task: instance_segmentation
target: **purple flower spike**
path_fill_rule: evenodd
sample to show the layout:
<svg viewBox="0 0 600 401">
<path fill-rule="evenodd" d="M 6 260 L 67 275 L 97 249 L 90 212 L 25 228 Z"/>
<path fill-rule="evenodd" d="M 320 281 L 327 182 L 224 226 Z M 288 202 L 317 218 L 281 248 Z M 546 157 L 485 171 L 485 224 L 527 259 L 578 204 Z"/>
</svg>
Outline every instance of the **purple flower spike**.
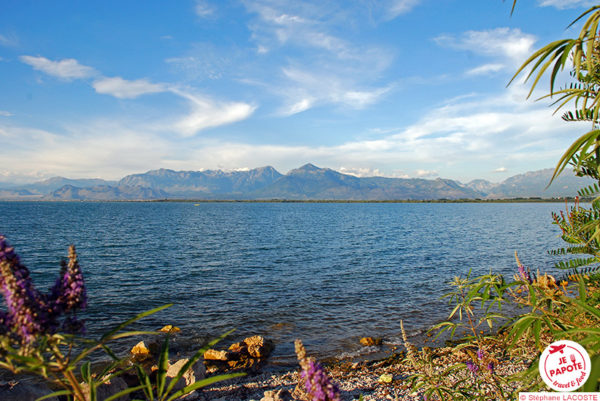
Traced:
<svg viewBox="0 0 600 401">
<path fill-rule="evenodd" d="M 340 397 L 339 390 L 336 385 L 330 381 L 322 366 L 317 362 L 311 360 L 308 363 L 308 369 L 303 371 L 301 375 L 306 381 L 306 390 L 312 401 L 339 401 Z"/>
<path fill-rule="evenodd" d="M 69 247 L 69 260 L 68 264 L 63 263 L 61 274 L 52 289 L 51 298 L 58 313 L 74 311 L 78 309 L 86 309 L 87 301 L 86 289 L 84 283 L 82 271 L 78 263 L 77 257 L 74 246 Z"/>
<path fill-rule="evenodd" d="M 515 258 L 518 266 L 518 270 L 519 276 L 521 280 L 530 284 L 532 284 L 533 280 L 530 273 L 530 270 L 523 265 L 520 261 L 517 255 L 517 253 L 515 250 Z"/>
<path fill-rule="evenodd" d="M 472 372 L 470 373 L 477 374 L 478 370 L 479 370 L 478 366 L 471 361 L 467 361 L 466 364 L 467 368 Z"/>
<path fill-rule="evenodd" d="M 483 350 L 479 349 L 476 354 L 477 354 L 478 359 L 481 359 L 479 360 L 483 359 Z"/>
<path fill-rule="evenodd" d="M 0 291 L 5 299 L 8 311 L 1 319 L 7 332 L 9 324 L 23 343 L 31 343 L 36 335 L 44 332 L 51 326 L 51 320 L 47 310 L 44 306 L 43 297 L 34 287 L 28 270 L 20 261 L 13 248 L 8 246 L 4 236 L 0 236 Z"/>
<path fill-rule="evenodd" d="M 491 362 L 489 363 L 488 363 L 487 367 L 491 374 L 494 374 L 494 364 L 495 363 Z"/>
</svg>

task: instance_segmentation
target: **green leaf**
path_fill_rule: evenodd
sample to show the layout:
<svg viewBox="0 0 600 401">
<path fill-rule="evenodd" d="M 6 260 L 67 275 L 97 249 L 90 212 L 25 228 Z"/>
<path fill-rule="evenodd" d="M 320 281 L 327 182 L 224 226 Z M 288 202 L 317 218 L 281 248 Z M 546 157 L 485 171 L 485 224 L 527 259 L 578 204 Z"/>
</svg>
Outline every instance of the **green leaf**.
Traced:
<svg viewBox="0 0 600 401">
<path fill-rule="evenodd" d="M 157 381 L 157 396 L 160 400 L 164 392 L 169 361 L 168 362 L 169 352 L 169 335 L 166 335 L 163 343 L 161 349 L 158 362 Z"/>
<path fill-rule="evenodd" d="M 141 366 L 136 365 L 137 374 L 139 382 L 143 386 L 142 389 L 147 399 L 151 401 L 154 401 L 154 391 L 149 377 Z"/>
<path fill-rule="evenodd" d="M 578 305 L 579 308 L 583 309 L 597 318 L 600 319 L 600 310 L 593 307 L 580 300 L 574 298 L 573 302 Z"/>
</svg>

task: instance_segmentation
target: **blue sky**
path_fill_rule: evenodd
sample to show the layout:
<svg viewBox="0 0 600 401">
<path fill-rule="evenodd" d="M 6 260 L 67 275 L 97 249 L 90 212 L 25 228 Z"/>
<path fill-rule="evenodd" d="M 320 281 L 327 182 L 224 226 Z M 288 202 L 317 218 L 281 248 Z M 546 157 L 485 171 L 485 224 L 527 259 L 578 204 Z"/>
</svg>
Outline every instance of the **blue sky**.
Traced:
<svg viewBox="0 0 600 401">
<path fill-rule="evenodd" d="M 505 87 L 513 73 L 528 54 L 550 41 L 575 35 L 577 26 L 567 31 L 565 27 L 591 3 L 583 0 L 521 0 L 511 18 L 511 0 L 384 0 L 295 1 L 271 0 L 108 1 L 96 2 L 3 0 L 0 9 L 0 182 L 29 182 L 58 175 L 74 178 L 95 177 L 111 179 L 159 168 L 182 170 L 220 169 L 233 170 L 271 165 L 283 173 L 308 162 L 351 174 L 401 177 L 451 178 L 465 182 L 478 177 L 496 182 L 515 174 L 554 166 L 562 153 L 587 127 L 563 122 L 545 102 L 526 101 L 527 88 L 519 83 Z M 548 86 L 545 81 L 536 95 L 542 95 Z"/>
</svg>

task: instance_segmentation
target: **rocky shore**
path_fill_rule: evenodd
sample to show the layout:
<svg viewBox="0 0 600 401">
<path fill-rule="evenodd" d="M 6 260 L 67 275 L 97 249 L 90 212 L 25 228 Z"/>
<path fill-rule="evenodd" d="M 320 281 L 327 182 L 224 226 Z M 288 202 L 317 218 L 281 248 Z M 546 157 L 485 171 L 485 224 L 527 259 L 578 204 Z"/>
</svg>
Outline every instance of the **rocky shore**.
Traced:
<svg viewBox="0 0 600 401">
<path fill-rule="evenodd" d="M 357 400 L 362 396 L 364 401 L 403 400 L 423 400 L 422 394 L 411 389 L 409 377 L 417 372 L 406 359 L 404 352 L 396 352 L 381 360 L 356 362 L 342 360 L 327 365 L 328 374 L 339 387 L 342 401 Z M 198 392 L 188 399 L 191 401 L 223 401 L 230 400 L 285 401 L 299 399 L 293 394 L 299 380 L 299 368 L 288 372 L 270 373 L 258 373 L 213 385 Z M 437 370 L 442 370 L 449 366 L 470 360 L 467 352 L 459 351 L 452 347 L 443 347 L 434 349 L 425 348 L 425 352 L 431 352 Z M 496 372 L 504 377 L 526 370 L 534 355 L 528 355 L 521 358 L 512 357 L 499 361 Z M 463 370 L 455 374 L 454 380 L 470 379 L 469 372 Z M 488 351 L 493 352 L 494 345 L 488 344 Z M 511 385 L 517 386 L 516 382 Z"/>
<path fill-rule="evenodd" d="M 267 358 L 273 349 L 273 342 L 260 336 L 253 336 L 231 345 L 226 349 L 210 349 L 204 354 L 204 358 L 185 374 L 176 386 L 180 388 L 216 374 L 235 372 L 246 372 L 245 376 L 218 382 L 181 398 L 187 401 L 225 401 L 229 400 L 284 401 L 303 399 L 302 392 L 297 389 L 300 376 L 300 368 L 281 370 L 270 369 Z M 325 365 L 329 376 L 339 387 L 341 400 L 389 400 L 423 400 L 422 394 L 411 389 L 409 377 L 417 372 L 406 357 L 406 352 L 397 350 L 383 359 L 359 361 L 353 360 L 339 360 Z M 4 401 L 31 401 L 51 391 L 42 384 L 29 383 L 25 381 L 0 382 L 0 399 Z M 434 369 L 440 371 L 449 366 L 467 362 L 470 358 L 468 349 L 459 350 L 455 347 L 423 348 L 418 353 L 428 356 L 433 363 Z M 525 370 L 535 355 L 523 355 L 519 357 L 508 356 L 496 361 L 496 373 L 506 376 Z M 131 349 L 131 359 L 143 365 L 150 374 L 156 370 L 155 344 L 146 345 L 141 341 Z M 114 379 L 108 384 L 99 389 L 99 401 L 119 391 L 136 385 L 134 376 L 123 375 Z M 167 377 L 173 378 L 188 359 L 181 359 L 170 362 Z M 454 372 L 451 380 L 473 380 L 472 373 L 465 369 Z M 491 341 L 483 351 L 491 355 L 503 355 L 500 345 Z M 360 343 L 365 347 L 381 344 L 379 339 L 363 338 Z M 133 398 L 126 395 L 117 401 L 126 401 L 137 398 L 132 394 Z M 57 397 L 50 401 L 60 401 Z"/>
</svg>

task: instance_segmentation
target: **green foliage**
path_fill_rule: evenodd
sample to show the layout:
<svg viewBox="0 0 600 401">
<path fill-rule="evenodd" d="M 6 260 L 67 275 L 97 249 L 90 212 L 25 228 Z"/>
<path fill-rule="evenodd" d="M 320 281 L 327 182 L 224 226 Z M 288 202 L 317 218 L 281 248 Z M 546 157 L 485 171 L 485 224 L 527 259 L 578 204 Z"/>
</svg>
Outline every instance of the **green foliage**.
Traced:
<svg viewBox="0 0 600 401">
<path fill-rule="evenodd" d="M 407 352 L 407 361 L 418 371 L 409 378 L 413 389 L 422 391 L 427 400 L 486 400 L 491 399 L 506 400 L 511 397 L 506 391 L 508 384 L 507 379 L 496 373 L 498 358 L 490 353 L 487 345 L 491 337 L 479 329 L 484 325 L 490 329 L 507 318 L 498 312 L 507 301 L 506 294 L 512 284 L 507 284 L 502 276 L 493 274 L 473 278 L 469 275 L 465 278 L 457 277 L 449 284 L 454 288 L 445 296 L 454 306 L 447 320 L 433 327 L 430 331 L 437 332 L 436 338 L 445 333 L 449 333 L 451 338 L 462 331 L 463 335 L 461 343 L 455 346 L 452 354 L 468 355 L 467 360 L 458 360 L 442 369 L 436 369 L 438 365 L 427 348 L 417 351 L 415 347 L 409 343 L 402 327 L 404 341 Z"/>
<path fill-rule="evenodd" d="M 207 385 L 243 375 L 243 373 L 213 376 L 176 390 L 175 386 L 189 369 L 203 356 L 204 352 L 233 331 L 228 332 L 199 349 L 169 382 L 167 377 L 169 346 L 169 338 L 167 334 L 161 350 L 155 383 L 151 382 L 150 377 L 140 364 L 129 365 L 127 359 L 119 358 L 110 348 L 108 344 L 114 340 L 141 335 L 158 335 L 153 331 L 122 331 L 130 325 L 141 319 L 170 307 L 172 303 L 139 314 L 125 322 L 119 324 L 96 340 L 63 334 L 41 336 L 37 339 L 35 347 L 28 350 L 27 355 L 23 355 L 22 349 L 14 348 L 6 336 L 0 336 L 0 367 L 15 373 L 27 373 L 40 376 L 52 384 L 64 388 L 39 399 L 39 401 L 55 396 L 62 396 L 74 401 L 97 401 L 97 388 L 114 378 L 130 370 L 134 370 L 137 374 L 140 385 L 126 389 L 106 399 L 106 401 L 111 401 L 125 395 L 141 391 L 148 401 L 172 401 Z M 95 351 L 103 351 L 111 361 L 100 371 L 92 371 L 91 362 L 85 359 Z M 79 367 L 79 378 L 74 374 Z M 72 353 L 76 349 L 82 349 L 77 354 Z"/>
<path fill-rule="evenodd" d="M 47 334 L 38 336 L 37 341 L 24 353 L 22 349 L 14 346 L 8 336 L 0 336 L 0 367 L 8 370 L 15 374 L 24 373 L 37 375 L 64 389 L 51 394 L 55 396 L 61 395 L 77 401 L 85 401 L 86 397 L 84 389 L 74 372 L 79 368 L 83 382 L 87 384 L 90 400 L 95 401 L 97 387 L 128 369 L 123 359 L 118 358 L 107 343 L 119 339 L 144 334 L 156 334 L 156 332 L 138 331 L 120 332 L 131 324 L 145 317 L 172 306 L 168 304 L 137 315 L 126 322 L 117 326 L 104 335 L 98 340 L 94 340 L 66 334 Z M 92 375 L 90 361 L 84 361 L 91 353 L 103 350 L 112 361 L 98 374 Z M 133 391 L 128 389 L 118 394 L 123 395 Z M 78 353 L 73 352 L 80 349 Z"/>
<path fill-rule="evenodd" d="M 478 277 L 455 278 L 451 285 L 453 290 L 446 295 L 453 305 L 447 320 L 433 327 L 438 336 L 442 333 L 449 333 L 451 338 L 462 332 L 458 345 L 454 345 L 450 355 L 464 355 L 443 369 L 435 369 L 439 365 L 425 349 L 419 351 L 406 340 L 407 360 L 417 371 L 410 379 L 412 389 L 421 391 L 429 400 L 518 399 L 518 392 L 547 390 L 538 373 L 539 355 L 550 343 L 562 339 L 577 341 L 587 349 L 593 362 L 592 376 L 581 391 L 599 391 L 600 358 L 600 274 L 583 277 L 569 286 L 565 282 L 559 283 L 550 275 L 539 275 L 531 283 L 516 275 L 514 280 L 507 283 L 502 276 L 490 274 Z M 514 375 L 497 373 L 506 364 L 526 364 L 526 368 Z M 507 304 L 512 306 L 513 316 L 503 316 L 496 311 L 499 307 Z M 501 330 L 486 335 L 478 328 L 486 323 Z"/>
</svg>

